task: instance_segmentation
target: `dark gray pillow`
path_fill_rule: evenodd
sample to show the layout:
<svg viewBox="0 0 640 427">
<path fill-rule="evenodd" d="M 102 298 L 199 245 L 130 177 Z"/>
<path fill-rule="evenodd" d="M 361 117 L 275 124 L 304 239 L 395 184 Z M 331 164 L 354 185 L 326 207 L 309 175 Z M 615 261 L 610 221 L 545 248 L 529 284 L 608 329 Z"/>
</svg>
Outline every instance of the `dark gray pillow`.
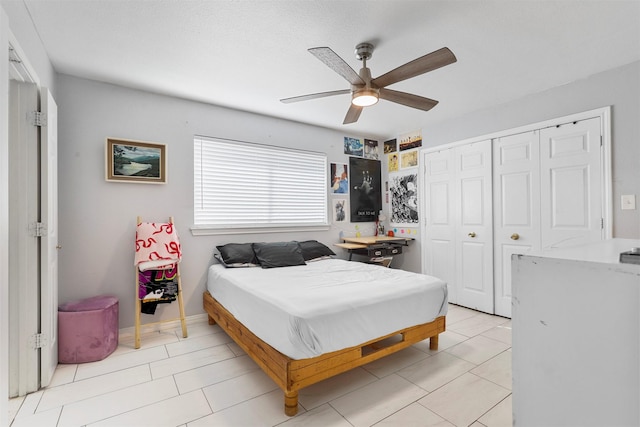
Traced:
<svg viewBox="0 0 640 427">
<path fill-rule="evenodd" d="M 291 266 L 302 265 L 306 265 L 301 249 L 298 242 L 293 241 L 291 242 L 254 243 L 253 244 L 253 250 L 262 268 L 270 268 Z"/>
<path fill-rule="evenodd" d="M 225 264 L 258 264 L 258 261 L 253 250 L 252 243 L 243 243 L 239 244 L 235 243 L 231 243 L 221 246 L 216 246 Z"/>
<path fill-rule="evenodd" d="M 305 261 L 313 260 L 313 259 L 335 255 L 336 255 L 332 250 L 325 245 L 315 240 L 309 240 L 307 241 L 299 242 L 300 247 L 302 251 Z"/>
</svg>

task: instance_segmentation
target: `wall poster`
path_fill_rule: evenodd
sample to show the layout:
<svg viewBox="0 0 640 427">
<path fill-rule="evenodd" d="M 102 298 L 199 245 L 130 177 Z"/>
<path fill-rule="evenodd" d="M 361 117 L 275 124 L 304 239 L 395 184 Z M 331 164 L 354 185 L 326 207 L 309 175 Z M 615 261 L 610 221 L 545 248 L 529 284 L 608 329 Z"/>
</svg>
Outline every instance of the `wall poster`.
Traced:
<svg viewBox="0 0 640 427">
<path fill-rule="evenodd" d="M 378 141 L 369 139 L 364 139 L 364 157 L 370 159 L 378 160 L 379 159 L 378 148 Z"/>
<path fill-rule="evenodd" d="M 349 184 L 348 183 L 348 169 L 346 164 L 330 163 L 330 184 L 331 192 L 335 194 L 344 194 L 348 193 Z"/>
<path fill-rule="evenodd" d="M 333 222 L 346 222 L 347 218 L 348 208 L 347 200 L 343 198 L 337 198 L 332 200 L 333 208 Z"/>
<path fill-rule="evenodd" d="M 362 140 L 358 138 L 344 137 L 344 154 L 352 156 L 358 156 L 363 157 L 363 144 Z"/>
<path fill-rule="evenodd" d="M 350 157 L 349 162 L 349 170 L 350 174 L 349 181 L 351 187 L 350 196 L 350 202 L 351 222 L 373 222 L 377 220 L 379 212 L 382 208 L 381 193 L 381 161 L 362 158 Z"/>
<path fill-rule="evenodd" d="M 399 150 L 402 151 L 420 147 L 422 146 L 422 140 L 421 131 L 416 131 L 401 135 L 398 139 L 399 139 Z"/>
<path fill-rule="evenodd" d="M 396 139 L 392 139 L 384 142 L 384 147 L 383 149 L 385 154 L 391 153 L 397 151 L 397 144 Z"/>
<path fill-rule="evenodd" d="M 396 226 L 415 226 L 419 222 L 418 207 L 418 191 L 417 187 L 418 179 L 417 173 L 411 174 L 390 176 L 391 210 L 391 214 L 390 223 Z"/>
</svg>

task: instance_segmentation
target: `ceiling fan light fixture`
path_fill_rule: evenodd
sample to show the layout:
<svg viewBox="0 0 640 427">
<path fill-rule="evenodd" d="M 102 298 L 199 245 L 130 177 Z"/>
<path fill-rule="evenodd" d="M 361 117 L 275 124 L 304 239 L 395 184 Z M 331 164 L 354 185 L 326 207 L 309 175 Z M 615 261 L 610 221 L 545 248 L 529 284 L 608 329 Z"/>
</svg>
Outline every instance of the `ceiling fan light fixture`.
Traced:
<svg viewBox="0 0 640 427">
<path fill-rule="evenodd" d="M 377 91 L 373 89 L 361 89 L 357 91 L 354 91 L 352 97 L 352 104 L 357 106 L 364 107 L 373 105 L 377 103 L 379 99 L 379 95 Z"/>
</svg>

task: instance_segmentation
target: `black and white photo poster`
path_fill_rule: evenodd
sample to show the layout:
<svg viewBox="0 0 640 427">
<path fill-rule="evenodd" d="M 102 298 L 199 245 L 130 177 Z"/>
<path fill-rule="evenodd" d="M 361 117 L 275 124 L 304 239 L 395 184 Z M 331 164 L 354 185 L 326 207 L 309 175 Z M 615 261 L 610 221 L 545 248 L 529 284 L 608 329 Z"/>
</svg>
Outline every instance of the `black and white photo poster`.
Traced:
<svg viewBox="0 0 640 427">
<path fill-rule="evenodd" d="M 347 219 L 348 207 L 347 200 L 342 198 L 333 199 L 333 219 L 334 223 L 337 222 L 345 222 Z"/>
<path fill-rule="evenodd" d="M 412 174 L 398 175 L 390 176 L 391 212 L 391 217 L 390 221 L 392 225 L 401 227 L 414 226 L 419 222 L 418 209 L 417 188 L 418 178 L 417 173 Z"/>
</svg>

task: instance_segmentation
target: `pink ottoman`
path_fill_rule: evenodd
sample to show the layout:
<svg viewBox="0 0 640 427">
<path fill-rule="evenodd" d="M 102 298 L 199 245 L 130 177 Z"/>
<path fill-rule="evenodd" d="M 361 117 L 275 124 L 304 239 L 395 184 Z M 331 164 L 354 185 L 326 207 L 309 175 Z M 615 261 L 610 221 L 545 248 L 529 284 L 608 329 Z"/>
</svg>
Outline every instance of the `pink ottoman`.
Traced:
<svg viewBox="0 0 640 427">
<path fill-rule="evenodd" d="M 118 298 L 111 296 L 99 296 L 81 300 L 68 302 L 59 306 L 58 313 L 58 363 L 82 363 L 102 360 L 112 353 L 116 348 L 118 344 Z"/>
</svg>

